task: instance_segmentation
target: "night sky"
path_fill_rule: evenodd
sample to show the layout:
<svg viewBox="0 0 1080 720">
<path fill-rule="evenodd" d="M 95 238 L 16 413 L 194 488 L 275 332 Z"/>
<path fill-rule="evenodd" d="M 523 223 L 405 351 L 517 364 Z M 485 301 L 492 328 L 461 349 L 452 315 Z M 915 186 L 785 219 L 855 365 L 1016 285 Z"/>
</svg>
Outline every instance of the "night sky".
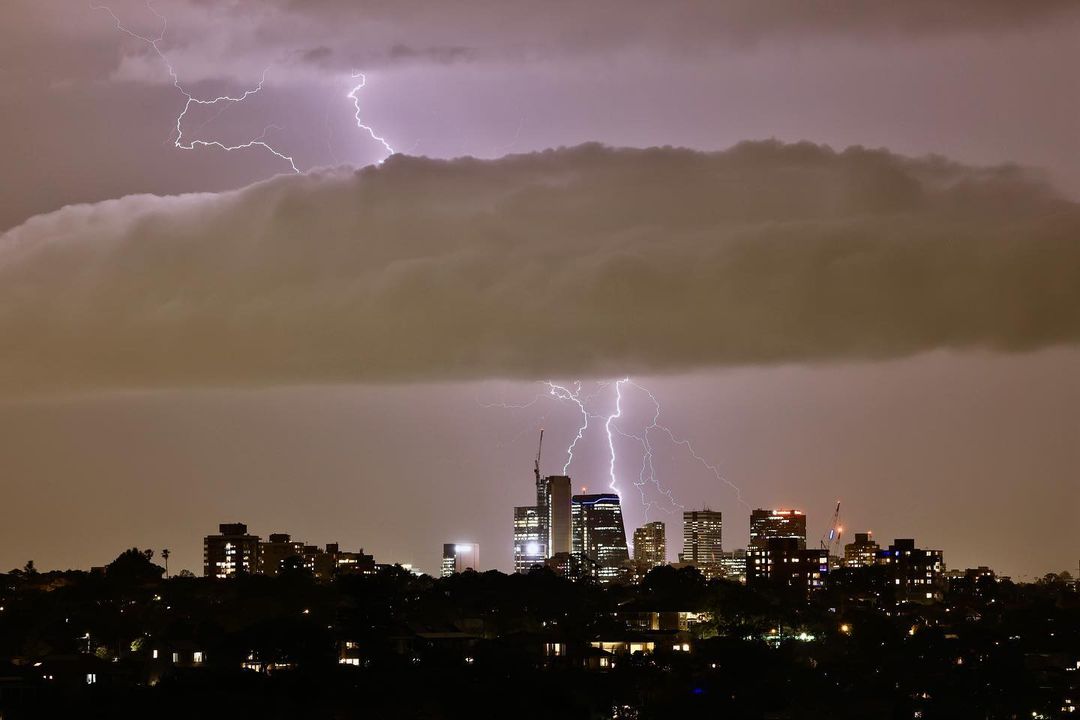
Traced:
<svg viewBox="0 0 1080 720">
<path fill-rule="evenodd" d="M 797 507 L 808 513 L 811 543 L 823 533 L 839 497 L 847 532 L 871 530 L 883 544 L 902 536 L 944 551 L 949 568 L 987 564 L 1018 579 L 1076 568 L 1080 528 L 1080 150 L 1080 7 L 1062 0 L 914 2 L 466 2 L 305 0 L 160 0 L 150 9 L 140 2 L 13 1 L 0 10 L 0 503 L 0 567 L 89 568 L 132 546 L 172 549 L 171 569 L 201 570 L 201 539 L 221 522 L 244 521 L 256 534 L 283 532 L 435 571 L 443 542 L 479 541 L 483 568 L 511 569 L 511 506 L 530 503 L 537 434 L 545 427 L 544 472 L 561 472 L 582 418 L 576 405 L 551 398 L 545 380 L 580 389 L 592 417 L 568 468 L 576 487 L 607 488 L 613 447 L 629 532 L 646 519 L 667 520 L 670 558 L 680 538 L 679 508 L 711 507 L 725 512 L 725 548 L 745 547 L 751 507 Z M 183 119 L 184 140 L 268 144 L 240 150 L 174 147 L 176 120 L 186 103 L 158 52 L 131 33 L 153 40 L 192 97 L 238 96 L 265 80 L 244 102 L 191 107 Z M 630 376 L 610 444 L 603 422 L 616 411 L 613 380 Z M 636 487 L 649 456 L 658 482 Z"/>
</svg>

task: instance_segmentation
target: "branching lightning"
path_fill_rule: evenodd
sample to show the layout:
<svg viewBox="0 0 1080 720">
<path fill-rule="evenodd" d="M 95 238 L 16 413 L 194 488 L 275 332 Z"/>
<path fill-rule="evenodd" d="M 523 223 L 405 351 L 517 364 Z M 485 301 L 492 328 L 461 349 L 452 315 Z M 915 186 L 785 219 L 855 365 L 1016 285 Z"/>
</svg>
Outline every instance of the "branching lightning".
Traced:
<svg viewBox="0 0 1080 720">
<path fill-rule="evenodd" d="M 669 427 L 659 424 L 661 409 L 660 403 L 651 391 L 635 382 L 630 382 L 633 386 L 648 395 L 654 406 L 654 413 L 651 424 L 645 428 L 641 439 L 646 449 L 646 458 L 649 465 L 651 481 L 656 484 L 658 489 L 677 505 L 672 498 L 669 490 L 663 492 L 655 478 L 655 471 L 652 467 L 652 450 L 648 437 L 649 431 L 658 431 L 664 433 L 673 444 L 685 447 L 690 456 L 712 473 L 717 480 L 730 487 L 735 493 L 738 502 L 749 509 L 749 505 L 742 497 L 741 489 L 725 477 L 716 466 L 708 462 L 698 454 L 689 440 L 677 438 Z"/>
<path fill-rule="evenodd" d="M 199 98 L 184 88 L 175 69 L 160 46 L 166 35 L 168 24 L 167 18 L 155 9 L 149 0 L 145 7 L 162 22 L 160 34 L 153 38 L 138 33 L 126 27 L 110 7 L 89 2 L 92 10 L 105 12 L 112 18 L 118 30 L 150 47 L 165 66 L 175 88 L 185 100 L 183 107 L 175 120 L 173 144 L 176 148 L 190 151 L 200 147 L 214 147 L 228 152 L 256 148 L 261 148 L 287 163 L 292 172 L 300 174 L 294 158 L 271 145 L 266 139 L 271 129 L 282 129 L 275 125 L 267 125 L 261 134 L 245 142 L 231 145 L 217 140 L 186 139 L 183 123 L 192 106 L 221 106 L 217 114 L 201 123 L 197 130 L 216 119 L 227 107 L 243 102 L 263 89 L 269 69 L 264 70 L 257 85 L 236 96 L 225 95 L 209 98 Z M 359 82 L 345 96 L 353 102 L 357 127 L 363 130 L 386 150 L 388 156 L 396 152 L 386 139 L 375 132 L 372 127 L 362 122 L 358 93 L 366 84 L 366 75 L 355 70 L 350 77 L 355 80 L 359 77 Z M 328 148 L 332 158 L 334 154 L 328 138 Z"/>
<path fill-rule="evenodd" d="M 641 464 L 637 479 L 632 482 L 639 491 L 646 521 L 652 511 L 657 509 L 669 514 L 685 507 L 675 499 L 672 490 L 661 483 L 654 462 L 655 452 L 654 437 L 658 433 L 674 445 L 684 448 L 688 455 L 714 476 L 716 480 L 732 489 L 739 503 L 749 508 L 739 488 L 724 476 L 718 468 L 700 455 L 689 440 L 679 437 L 666 425 L 661 423 L 662 407 L 653 391 L 627 377 L 613 381 L 597 383 L 597 390 L 583 396 L 581 381 L 577 381 L 567 386 L 546 380 L 547 393 L 538 393 L 527 402 L 512 404 L 503 402 L 483 404 L 484 407 L 498 407 L 508 409 L 524 409 L 532 407 L 545 398 L 574 404 L 581 416 L 581 421 L 566 450 L 566 461 L 561 472 L 567 475 L 575 456 L 575 451 L 588 433 L 592 421 L 603 427 L 607 442 L 608 487 L 622 497 L 619 486 L 620 459 L 618 438 L 635 441 L 641 447 Z M 641 392 L 651 401 L 653 408 L 651 418 L 638 435 L 623 428 L 629 419 L 624 413 L 625 392 L 629 388 Z M 614 385 L 614 407 L 600 413 L 590 410 L 591 401 Z M 663 503 L 650 499 L 650 486 L 653 492 L 664 498 Z"/>
<path fill-rule="evenodd" d="M 261 135 L 246 142 L 233 145 L 214 140 L 190 140 L 185 142 L 183 121 L 192 106 L 213 106 L 223 103 L 237 104 L 261 91 L 264 85 L 269 68 L 264 70 L 258 84 L 253 88 L 245 91 L 238 96 L 223 95 L 212 98 L 199 98 L 187 91 L 180 82 L 178 75 L 159 44 L 164 40 L 168 25 L 167 18 L 156 10 L 148 0 L 145 7 L 162 22 L 161 31 L 155 39 L 135 32 L 126 27 L 115 13 L 108 6 L 90 4 L 91 9 L 106 12 L 113 20 L 118 30 L 141 41 L 150 47 L 165 65 L 174 87 L 185 99 L 185 104 L 176 119 L 174 146 L 182 150 L 193 150 L 197 147 L 214 147 L 228 152 L 259 147 L 288 163 L 294 173 L 300 172 L 293 158 L 270 145 L 265 138 L 272 125 L 266 127 Z"/>
<path fill-rule="evenodd" d="M 567 448 L 567 460 L 563 467 L 562 474 L 567 474 L 569 466 L 573 460 L 573 453 L 577 444 L 582 438 L 588 427 L 589 416 L 584 403 L 580 398 L 581 382 L 576 382 L 576 391 L 572 392 L 566 388 L 550 381 L 546 382 L 550 389 L 550 395 L 560 400 L 570 400 L 577 405 L 582 415 L 582 422 L 575 437 Z"/>
</svg>

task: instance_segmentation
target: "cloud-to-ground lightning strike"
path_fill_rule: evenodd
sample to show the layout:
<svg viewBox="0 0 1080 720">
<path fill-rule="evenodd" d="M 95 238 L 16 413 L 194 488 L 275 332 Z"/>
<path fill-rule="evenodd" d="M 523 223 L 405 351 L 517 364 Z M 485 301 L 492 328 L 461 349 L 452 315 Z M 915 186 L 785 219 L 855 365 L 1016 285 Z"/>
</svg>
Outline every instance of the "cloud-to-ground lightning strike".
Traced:
<svg viewBox="0 0 1080 720">
<path fill-rule="evenodd" d="M 622 384 L 629 382 L 629 378 L 623 378 L 615 382 L 615 393 L 616 397 L 615 412 L 608 416 L 605 423 L 605 430 L 607 437 L 610 454 L 609 472 L 610 480 L 609 486 L 621 499 L 621 493 L 617 486 L 617 481 L 615 472 L 616 460 L 616 453 L 612 431 L 612 422 L 622 416 L 622 399 L 621 388 Z"/>
<path fill-rule="evenodd" d="M 649 464 L 651 480 L 662 494 L 666 494 L 673 504 L 683 507 L 674 502 L 670 492 L 661 489 L 655 477 L 655 471 L 652 467 L 652 454 L 651 445 L 648 440 L 648 434 L 651 429 L 666 434 L 673 444 L 685 447 L 690 456 L 711 472 L 717 480 L 727 485 L 735 492 L 737 501 L 742 505 L 749 508 L 749 504 L 743 499 L 741 489 L 725 477 L 716 466 L 708 462 L 698 454 L 689 440 L 677 438 L 669 427 L 659 424 L 661 409 L 659 401 L 651 391 L 637 383 L 631 381 L 632 385 L 648 395 L 654 406 L 654 413 L 651 424 L 645 428 L 642 438 L 641 438 L 647 450 L 646 456 Z"/>
<path fill-rule="evenodd" d="M 481 404 L 485 407 L 498 407 L 506 409 L 523 409 L 531 407 L 546 398 L 562 402 L 572 402 L 581 414 L 582 421 L 567 448 L 567 458 L 561 473 L 567 474 L 575 456 L 575 450 L 588 431 L 591 420 L 600 421 L 607 439 L 609 488 L 621 496 L 618 481 L 619 454 L 616 436 L 636 441 L 640 445 L 642 453 L 641 466 L 637 480 L 632 482 L 639 491 L 646 521 L 651 511 L 657 509 L 669 514 L 685 507 L 675 499 L 672 489 L 663 486 L 658 477 L 654 462 L 654 433 L 660 433 L 674 445 L 683 447 L 689 455 L 721 483 L 731 488 L 740 504 L 749 507 L 742 495 L 741 489 L 725 477 L 718 468 L 700 455 L 689 440 L 677 436 L 670 428 L 660 422 L 662 411 L 660 402 L 652 391 L 628 377 L 613 381 L 598 383 L 598 388 L 592 394 L 582 396 L 582 383 L 578 381 L 568 386 L 549 381 L 542 382 L 548 389 L 546 393 L 538 393 L 527 402 L 516 404 L 502 402 Z M 651 418 L 640 434 L 625 431 L 620 425 L 625 423 L 623 403 L 625 390 L 629 387 L 644 393 L 654 405 Z M 589 412 L 589 401 L 614 384 L 615 403 L 613 410 L 605 413 Z M 656 492 L 667 501 L 660 503 L 650 500 L 646 490 L 649 485 L 654 486 Z"/>
<path fill-rule="evenodd" d="M 649 430 L 661 428 L 658 424 L 660 409 L 651 392 L 636 383 L 630 382 L 635 387 L 641 389 L 653 398 L 654 406 L 654 414 L 652 420 L 652 424 L 646 427 L 641 435 L 635 435 L 616 428 L 616 432 L 623 437 L 637 441 L 642 447 L 642 461 L 638 480 L 633 483 L 638 488 L 644 510 L 644 516 L 647 523 L 651 509 L 656 505 L 649 500 L 646 494 L 646 485 L 652 482 L 659 494 L 665 496 L 670 504 L 671 508 L 660 506 L 660 509 L 669 514 L 677 508 L 684 510 L 684 506 L 675 500 L 670 489 L 664 489 L 657 478 L 653 460 L 654 456 L 652 444 L 649 435 Z"/>
<path fill-rule="evenodd" d="M 581 383 L 576 383 L 577 390 L 573 392 L 562 386 L 556 384 L 550 381 L 546 382 L 550 389 L 550 394 L 560 400 L 569 400 L 575 403 L 582 414 L 583 425 L 579 426 L 577 434 L 568 447 L 567 452 L 567 459 L 562 471 L 563 475 L 567 474 L 569 466 L 573 460 L 573 452 L 577 444 L 582 438 L 588 427 L 589 415 L 585 407 L 584 403 L 579 397 L 581 389 Z"/>
<path fill-rule="evenodd" d="M 372 139 L 382 144 L 388 155 L 392 155 L 396 152 L 386 139 L 376 134 L 372 128 L 361 121 L 361 114 L 360 105 L 357 93 L 366 85 L 366 77 L 362 72 L 353 71 L 351 77 L 355 79 L 359 78 L 360 81 L 346 96 L 353 101 L 355 109 L 355 118 L 357 127 L 367 132 Z M 385 158 L 378 163 L 383 162 Z"/>
<path fill-rule="evenodd" d="M 294 173 L 300 172 L 292 157 L 278 150 L 264 140 L 271 126 L 267 126 L 261 135 L 246 142 L 233 145 L 214 140 L 192 140 L 185 142 L 183 126 L 184 119 L 193 105 L 212 106 L 222 103 L 240 103 L 263 89 L 268 69 L 264 70 L 258 84 L 253 88 L 245 91 L 239 96 L 222 95 L 214 98 L 198 98 L 186 90 L 180 82 L 178 75 L 159 45 L 164 39 L 168 27 L 167 18 L 156 10 L 151 3 L 147 1 L 146 8 L 162 22 L 162 29 L 156 38 L 151 38 L 135 32 L 126 27 L 112 9 L 103 5 L 90 4 L 91 9 L 104 11 L 113 19 L 118 30 L 141 41 L 153 49 L 165 66 L 175 88 L 185 99 L 184 107 L 176 118 L 174 147 L 184 150 L 193 150 L 197 147 L 215 147 L 228 152 L 259 147 L 288 163 Z"/>
</svg>

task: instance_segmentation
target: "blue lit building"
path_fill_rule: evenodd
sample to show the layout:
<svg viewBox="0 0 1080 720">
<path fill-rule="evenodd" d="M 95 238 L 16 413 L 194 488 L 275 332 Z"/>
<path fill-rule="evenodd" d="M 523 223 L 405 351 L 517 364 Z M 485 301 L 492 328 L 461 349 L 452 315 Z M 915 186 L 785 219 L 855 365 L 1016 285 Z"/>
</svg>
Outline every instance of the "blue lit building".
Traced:
<svg viewBox="0 0 1080 720">
<path fill-rule="evenodd" d="M 630 567 L 625 531 L 619 496 L 613 493 L 574 495 L 571 501 L 572 551 L 594 565 L 596 577 L 605 583 L 628 574 Z"/>
</svg>

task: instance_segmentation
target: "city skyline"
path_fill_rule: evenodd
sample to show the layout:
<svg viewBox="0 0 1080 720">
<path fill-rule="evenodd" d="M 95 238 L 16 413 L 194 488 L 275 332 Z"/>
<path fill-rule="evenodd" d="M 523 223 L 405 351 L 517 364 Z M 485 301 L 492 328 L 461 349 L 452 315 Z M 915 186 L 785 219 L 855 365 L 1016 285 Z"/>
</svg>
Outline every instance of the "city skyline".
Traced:
<svg viewBox="0 0 1080 720">
<path fill-rule="evenodd" d="M 914 540 L 899 538 L 883 552 L 872 531 L 848 532 L 836 524 L 840 517 L 840 502 L 818 548 L 808 541 L 806 514 L 796 508 L 753 509 L 749 515 L 749 532 L 745 542 L 723 552 L 721 539 L 722 513 L 708 509 L 683 511 L 679 548 L 674 562 L 666 551 L 665 524 L 656 520 L 628 530 L 623 523 L 618 493 L 562 495 L 551 490 L 553 484 L 567 484 L 568 476 L 549 476 L 540 481 L 539 456 L 535 465 L 536 489 L 549 518 L 562 513 L 570 524 L 570 550 L 548 551 L 547 547 L 563 547 L 552 539 L 549 520 L 538 527 L 522 510 L 536 511 L 537 507 L 514 507 L 511 542 L 514 561 L 511 569 L 481 567 L 478 543 L 460 539 L 443 544 L 438 570 L 427 574 L 444 577 L 468 570 L 482 572 L 490 569 L 523 574 L 546 566 L 566 575 L 566 561 L 552 562 L 573 555 L 580 571 L 604 582 L 632 583 L 650 569 L 666 564 L 677 567 L 694 566 L 707 578 L 731 576 L 728 562 L 733 556 L 746 559 L 737 563 L 741 575 L 751 565 L 750 582 L 754 581 L 753 565 L 767 563 L 770 552 L 810 553 L 815 566 L 820 562 L 823 569 L 858 568 L 890 561 L 897 547 L 914 548 Z M 338 541 L 321 547 L 292 538 L 291 533 L 271 532 L 265 538 L 249 532 L 246 522 L 219 523 L 219 533 L 203 537 L 203 576 L 222 580 L 246 574 L 278 575 L 289 558 L 296 558 L 298 567 L 325 581 L 333 578 L 339 571 L 373 573 L 377 567 L 398 565 L 418 574 L 427 571 L 397 557 L 376 564 L 372 555 L 341 550 Z M 935 573 L 942 578 L 946 569 L 941 550 L 933 550 L 935 561 Z M 164 548 L 162 558 L 176 554 Z M 592 564 L 591 570 L 580 564 L 584 560 Z M 947 570 L 961 573 L 960 566 Z M 977 565 L 979 571 L 991 566 Z M 774 541 L 788 544 L 773 546 Z"/>
<path fill-rule="evenodd" d="M 1080 493 L 1080 163 L 1080 86 L 1062 80 L 1080 60 L 1080 8 L 1058 0 L 923 2 L 677 0 L 660 11 L 647 2 L 564 3 L 550 13 L 529 2 L 461 2 L 452 14 L 431 0 L 294 3 L 113 0 L 71 5 L 12 0 L 0 25 L 0 153 L 8 162 L 0 206 L 0 567 L 90 567 L 128 545 L 172 548 L 175 567 L 197 569 L 204 528 L 230 518 L 307 537 L 324 536 L 435 571 L 441 545 L 457 538 L 483 545 L 485 567 L 513 568 L 508 507 L 541 532 L 540 499 L 525 491 L 540 429 L 546 429 L 542 474 L 572 476 L 571 494 L 619 493 L 627 535 L 650 519 L 666 521 L 671 538 L 684 508 L 722 511 L 726 539 L 747 536 L 749 508 L 800 508 L 812 548 L 841 498 L 846 527 L 887 539 L 915 537 L 963 567 L 987 564 L 1016 579 L 1076 568 Z"/>
<path fill-rule="evenodd" d="M 307 0 L 5 0 L 0 11 L 0 719 L 67 716 L 380 717 L 646 720 L 650 718 L 1067 718 L 1080 700 L 1080 82 L 1080 3 L 1066 0 Z"/>
<path fill-rule="evenodd" d="M 752 525 L 749 504 L 739 500 L 741 490 L 720 483 L 720 494 L 727 494 L 731 497 L 725 504 L 706 501 L 701 504 L 729 508 L 722 511 L 726 525 L 730 524 L 736 528 L 747 528 L 738 534 L 726 535 L 732 541 L 727 550 L 751 548 L 750 536 Z M 485 520 L 473 528 L 466 528 L 456 533 L 456 542 L 473 543 L 475 537 L 483 537 L 489 549 L 489 558 L 493 555 L 499 559 L 491 560 L 485 569 L 496 569 L 506 572 L 513 572 L 514 562 L 504 562 L 502 550 L 513 546 L 510 529 L 505 532 L 506 537 L 501 537 L 498 529 L 492 534 L 492 529 Z M 899 517 L 893 517 L 891 526 L 878 523 L 860 524 L 857 516 L 845 521 L 847 527 L 842 545 L 853 539 L 856 532 L 865 532 L 872 527 L 893 528 L 883 533 L 873 531 L 875 537 L 886 538 L 911 536 L 924 537 L 934 537 L 933 530 L 927 534 L 917 522 L 918 517 L 913 515 L 909 526 Z M 441 559 L 436 551 L 426 549 L 420 552 L 387 553 L 380 551 L 380 560 L 417 566 L 426 572 L 437 575 Z M 169 547 L 174 555 L 173 565 L 178 569 L 198 569 L 201 564 L 192 560 L 201 549 L 190 543 L 185 543 L 180 539 L 160 542 L 147 542 L 140 540 L 141 545 Z M 820 512 L 793 511 L 802 516 L 809 528 L 806 532 L 807 547 L 817 547 L 817 537 L 824 536 L 829 529 L 832 518 L 829 511 L 833 502 L 829 502 L 826 509 Z M 667 562 L 675 562 L 684 546 L 681 528 L 684 512 L 691 512 L 691 509 L 684 510 L 675 505 L 667 513 L 655 511 L 653 519 L 659 519 L 679 528 L 677 534 L 669 533 L 670 537 L 677 538 L 677 542 L 667 544 Z M 634 531 L 645 521 L 641 506 L 637 499 L 638 491 L 630 481 L 630 504 L 628 508 L 632 515 L 641 518 L 626 526 L 626 542 L 632 553 L 632 539 Z M 950 567 L 989 565 L 1004 575 L 1010 575 L 1003 566 L 990 556 L 975 554 L 960 554 L 960 558 L 968 557 L 971 561 L 964 561 Z M 609 480 L 609 475 L 601 473 L 599 483 L 582 484 L 573 476 L 566 481 L 570 491 L 576 494 L 583 493 L 587 490 L 604 490 L 608 488 L 604 481 Z M 1046 572 L 1056 572 L 1073 569 L 1066 565 L 1055 571 L 1050 563 L 1040 567 L 1033 565 L 1030 573 L 1017 573 L 1010 576 L 1020 579 L 1036 579 Z M 546 463 L 557 469 L 562 467 L 558 460 L 565 448 L 552 446 L 550 423 L 546 431 L 549 435 Z M 345 535 L 351 536 L 348 545 L 372 546 L 369 535 L 362 530 L 352 529 L 345 526 Z M 766 513 L 789 513 L 793 504 L 805 508 L 806 504 L 794 500 L 787 503 L 787 509 L 781 508 L 766 509 Z M 71 565 L 72 568 L 85 567 L 97 564 L 98 558 L 90 556 L 87 561 L 79 565 Z M 587 450 L 587 445 L 578 440 L 574 447 L 580 455 Z M 525 488 L 529 478 L 524 472 L 519 477 L 521 488 Z M 600 465 L 606 470 L 611 469 L 605 465 L 611 457 L 604 452 Z M 285 520 L 277 525 L 285 528 L 296 527 L 295 523 Z M 566 433 L 573 444 L 575 436 L 570 428 Z M 51 567 L 46 559 L 45 563 L 35 560 L 42 567 Z M 908 527 L 918 527 L 920 532 L 912 532 Z M 15 560 L 12 567 L 20 567 L 22 563 Z M 620 462 L 627 460 L 631 456 L 624 454 Z M 948 543 L 933 543 L 939 547 Z M 512 556 L 513 552 L 506 552 L 507 557 Z M 845 510 L 845 517 L 849 517 L 849 511 Z M 323 528 L 317 521 L 315 527 Z M 342 533 L 330 533 L 337 536 Z M 1038 558 L 1034 562 L 1043 562 Z"/>
</svg>

